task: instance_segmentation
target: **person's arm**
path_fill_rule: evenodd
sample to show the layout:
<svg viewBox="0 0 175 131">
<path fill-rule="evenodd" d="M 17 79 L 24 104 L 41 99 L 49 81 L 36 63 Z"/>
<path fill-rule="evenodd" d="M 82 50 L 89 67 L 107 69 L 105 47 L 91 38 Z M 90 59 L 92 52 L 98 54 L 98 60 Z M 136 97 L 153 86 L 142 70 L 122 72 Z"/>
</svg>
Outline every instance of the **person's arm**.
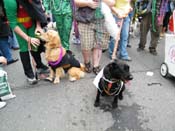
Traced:
<svg viewBox="0 0 175 131">
<path fill-rule="evenodd" d="M 98 2 L 91 0 L 75 0 L 75 5 L 78 7 L 89 7 L 94 9 L 98 7 Z"/>
<path fill-rule="evenodd" d="M 40 42 L 38 39 L 34 38 L 32 38 L 29 36 L 24 32 L 22 30 L 18 25 L 17 22 L 18 24 L 17 19 L 17 5 L 16 0 L 4 0 L 4 5 L 6 12 L 7 18 L 9 22 L 10 26 L 14 31 L 16 33 L 19 35 L 30 44 L 32 44 L 33 46 L 37 46 L 41 43 Z"/>
</svg>

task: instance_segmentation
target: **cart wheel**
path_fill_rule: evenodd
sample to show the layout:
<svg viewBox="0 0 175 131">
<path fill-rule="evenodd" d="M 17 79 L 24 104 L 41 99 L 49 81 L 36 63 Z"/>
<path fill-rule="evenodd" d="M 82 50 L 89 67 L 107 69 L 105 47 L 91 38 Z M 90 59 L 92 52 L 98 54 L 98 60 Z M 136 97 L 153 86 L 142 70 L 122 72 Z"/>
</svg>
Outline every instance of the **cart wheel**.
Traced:
<svg viewBox="0 0 175 131">
<path fill-rule="evenodd" d="M 161 64 L 161 68 L 160 72 L 163 77 L 167 77 L 168 75 L 168 69 L 167 64 L 163 63 Z"/>
</svg>

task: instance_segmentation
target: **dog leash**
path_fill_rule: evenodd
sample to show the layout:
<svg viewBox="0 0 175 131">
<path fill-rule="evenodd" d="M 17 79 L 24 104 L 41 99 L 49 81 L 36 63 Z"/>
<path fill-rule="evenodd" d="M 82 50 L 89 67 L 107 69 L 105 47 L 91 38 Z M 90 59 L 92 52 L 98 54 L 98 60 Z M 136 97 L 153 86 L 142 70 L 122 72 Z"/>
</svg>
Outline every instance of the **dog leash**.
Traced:
<svg viewBox="0 0 175 131">
<path fill-rule="evenodd" d="M 116 56 L 118 45 L 118 43 L 120 39 L 120 34 L 122 29 L 123 23 L 123 19 L 121 19 L 119 31 L 119 33 L 117 33 L 115 45 L 113 50 L 112 59 L 113 60 L 117 59 L 116 58 Z"/>
</svg>

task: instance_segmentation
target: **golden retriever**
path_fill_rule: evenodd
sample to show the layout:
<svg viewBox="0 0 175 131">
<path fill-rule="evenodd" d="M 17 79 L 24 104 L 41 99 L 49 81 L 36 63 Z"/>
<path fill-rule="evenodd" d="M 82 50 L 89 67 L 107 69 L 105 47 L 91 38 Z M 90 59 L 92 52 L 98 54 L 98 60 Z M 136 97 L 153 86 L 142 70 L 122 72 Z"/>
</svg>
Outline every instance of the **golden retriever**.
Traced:
<svg viewBox="0 0 175 131">
<path fill-rule="evenodd" d="M 51 81 L 55 84 L 60 82 L 60 78 L 64 77 L 66 73 L 68 73 L 70 82 L 71 81 L 75 81 L 79 79 L 84 77 L 85 73 L 85 68 L 83 64 L 82 64 L 77 60 L 76 60 L 72 54 L 67 52 L 65 48 L 62 47 L 60 38 L 57 31 L 53 30 L 48 30 L 47 32 L 43 33 L 41 33 L 40 38 L 41 40 L 45 41 L 45 45 L 46 49 L 45 53 L 45 57 L 48 62 L 50 71 L 49 78 L 48 76 L 47 80 Z"/>
</svg>

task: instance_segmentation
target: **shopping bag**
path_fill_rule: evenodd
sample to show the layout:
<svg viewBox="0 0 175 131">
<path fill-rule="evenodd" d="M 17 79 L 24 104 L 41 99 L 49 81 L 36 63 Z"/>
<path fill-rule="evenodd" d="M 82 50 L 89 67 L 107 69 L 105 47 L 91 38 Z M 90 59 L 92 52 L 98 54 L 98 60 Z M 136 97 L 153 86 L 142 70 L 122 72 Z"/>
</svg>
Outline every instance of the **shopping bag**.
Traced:
<svg viewBox="0 0 175 131">
<path fill-rule="evenodd" d="M 16 97 L 16 96 L 12 94 L 11 88 L 9 82 L 8 84 L 7 72 L 3 70 L 0 68 L 0 97 L 2 100 L 6 100 L 11 99 Z"/>
</svg>

